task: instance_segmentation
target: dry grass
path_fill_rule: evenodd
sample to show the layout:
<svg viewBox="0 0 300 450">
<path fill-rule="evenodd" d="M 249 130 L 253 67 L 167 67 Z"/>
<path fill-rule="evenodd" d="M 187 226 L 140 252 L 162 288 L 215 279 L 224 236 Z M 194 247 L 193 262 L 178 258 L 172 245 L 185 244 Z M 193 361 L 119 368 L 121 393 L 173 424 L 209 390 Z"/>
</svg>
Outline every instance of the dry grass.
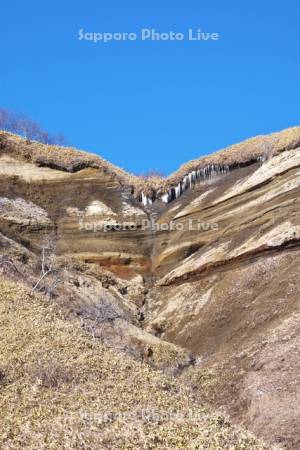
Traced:
<svg viewBox="0 0 300 450">
<path fill-rule="evenodd" d="M 163 193 L 171 186 L 176 185 L 188 173 L 211 164 L 233 166 L 239 164 L 247 164 L 268 153 L 268 157 L 290 149 L 300 147 L 300 127 L 292 127 L 277 133 L 258 136 L 228 147 L 210 155 L 193 160 L 183 165 L 176 171 L 166 178 L 155 174 L 148 176 L 135 176 L 97 156 L 71 147 L 62 147 L 42 144 L 38 142 L 29 142 L 19 136 L 6 132 L 0 131 L 0 154 L 7 154 L 21 160 L 70 172 L 75 172 L 87 167 L 99 169 L 109 174 L 123 185 L 132 187 L 136 196 L 143 192 L 150 196 L 154 193 Z"/>
<path fill-rule="evenodd" d="M 6 154 L 14 158 L 19 159 L 25 162 L 30 162 L 41 166 L 45 166 L 69 172 L 75 172 L 87 168 L 91 168 L 100 169 L 116 178 L 122 183 L 133 184 L 138 182 L 138 177 L 135 176 L 114 165 L 102 158 L 96 155 L 70 147 L 62 147 L 54 145 L 48 145 L 33 141 L 29 141 L 16 135 L 6 132 L 0 131 L 0 154 Z"/>
<path fill-rule="evenodd" d="M 192 160 L 182 166 L 175 172 L 169 176 L 168 181 L 171 184 L 175 184 L 185 175 L 190 172 L 204 167 L 211 164 L 229 165 L 244 164 L 256 160 L 259 156 L 263 156 L 267 148 L 271 147 L 273 156 L 283 151 L 299 147 L 300 145 L 300 127 L 293 127 L 268 135 L 262 135 L 254 137 L 216 152 L 210 155 L 194 160 Z"/>
<path fill-rule="evenodd" d="M 107 349 L 84 333 L 79 326 L 64 321 L 58 309 L 42 297 L 34 296 L 17 284 L 2 278 L 0 282 L 0 307 L 1 343 L 0 366 L 1 370 L 0 425 L 0 449 L 96 449 L 180 449 L 184 448 L 220 450 L 265 449 L 270 448 L 260 443 L 247 433 L 232 426 L 227 419 L 198 403 L 193 392 L 186 385 L 155 371 L 144 365 Z"/>
</svg>

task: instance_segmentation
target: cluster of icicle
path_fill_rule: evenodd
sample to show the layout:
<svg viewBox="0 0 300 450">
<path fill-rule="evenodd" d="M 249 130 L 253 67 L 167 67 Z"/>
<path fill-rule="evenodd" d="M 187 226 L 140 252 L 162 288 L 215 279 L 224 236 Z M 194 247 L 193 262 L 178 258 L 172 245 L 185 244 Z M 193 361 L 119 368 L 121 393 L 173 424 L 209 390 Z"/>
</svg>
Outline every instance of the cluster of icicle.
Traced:
<svg viewBox="0 0 300 450">
<path fill-rule="evenodd" d="M 201 169 L 195 170 L 191 172 L 184 176 L 182 181 L 176 186 L 171 188 L 165 193 L 161 197 L 161 201 L 164 203 L 168 203 L 173 200 L 179 198 L 183 192 L 190 188 L 194 185 L 199 181 L 203 181 L 203 182 L 229 172 L 231 168 L 227 165 L 216 165 L 212 164 L 205 167 Z M 154 199 L 145 195 L 142 191 L 140 198 L 140 200 L 144 206 L 152 205 Z"/>
<path fill-rule="evenodd" d="M 168 203 L 175 199 L 179 198 L 186 190 L 192 187 L 198 182 L 204 182 L 209 180 L 226 174 L 235 168 L 234 166 L 224 165 L 218 165 L 213 164 L 205 166 L 205 167 L 191 172 L 184 176 L 181 182 L 176 186 L 171 188 L 165 193 L 161 197 L 161 201 L 164 203 Z M 154 199 L 149 197 L 142 192 L 140 199 L 144 206 L 152 205 Z M 257 162 L 263 163 L 266 159 L 264 155 L 257 157 Z"/>
<path fill-rule="evenodd" d="M 262 155 L 258 157 L 257 160 L 258 162 L 263 163 L 268 160 L 268 157 L 264 155 Z"/>
<path fill-rule="evenodd" d="M 168 203 L 173 200 L 179 198 L 181 194 L 198 182 L 204 182 L 213 178 L 215 178 L 225 174 L 230 171 L 230 165 L 217 165 L 211 164 L 201 169 L 195 170 L 191 172 L 184 176 L 182 181 L 176 186 L 169 189 L 169 191 L 162 195 L 161 199 L 163 203 Z"/>
</svg>

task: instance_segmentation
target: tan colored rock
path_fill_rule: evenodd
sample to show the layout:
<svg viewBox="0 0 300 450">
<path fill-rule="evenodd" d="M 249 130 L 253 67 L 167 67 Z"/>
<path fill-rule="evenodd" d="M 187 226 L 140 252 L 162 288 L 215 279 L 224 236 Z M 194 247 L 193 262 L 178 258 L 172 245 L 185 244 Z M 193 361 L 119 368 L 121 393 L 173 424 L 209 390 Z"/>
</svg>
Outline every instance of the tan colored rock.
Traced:
<svg viewBox="0 0 300 450">
<path fill-rule="evenodd" d="M 162 370 L 175 374 L 192 387 L 195 394 L 216 407 L 224 409 L 233 419 L 273 444 L 289 450 L 300 450 L 299 365 L 299 338 L 300 291 L 299 278 L 300 252 L 300 170 L 300 128 L 296 127 L 268 137 L 257 137 L 210 156 L 190 162 L 166 180 L 133 177 L 101 159 L 73 149 L 45 148 L 37 144 L 26 144 L 20 139 L 0 135 L 0 196 L 7 199 L 2 213 L 0 241 L 3 257 L 10 258 L 25 275 L 27 284 L 39 276 L 41 232 L 32 226 L 33 221 L 47 231 L 48 223 L 54 225 L 59 257 L 58 268 L 62 280 L 53 293 L 54 298 L 71 317 L 81 320 L 86 332 L 115 349 Z M 162 192 L 178 183 L 188 172 L 209 164 L 229 164 L 227 173 L 196 184 L 171 203 L 163 204 L 159 199 Z M 154 217 L 159 224 L 169 223 L 182 224 L 181 229 L 147 230 L 141 228 L 143 219 Z M 145 208 L 137 199 L 140 191 L 159 197 Z M 134 225 L 134 229 L 126 228 L 104 232 L 98 224 L 120 225 L 124 222 Z M 271 158 L 263 163 L 261 159 L 266 143 L 272 144 Z M 190 221 L 199 224 L 212 224 L 218 227 L 191 228 Z M 9 272 L 7 265 L 2 267 L 6 275 L 17 277 L 17 272 Z M 45 291 L 55 279 L 50 277 L 44 287 Z"/>
</svg>

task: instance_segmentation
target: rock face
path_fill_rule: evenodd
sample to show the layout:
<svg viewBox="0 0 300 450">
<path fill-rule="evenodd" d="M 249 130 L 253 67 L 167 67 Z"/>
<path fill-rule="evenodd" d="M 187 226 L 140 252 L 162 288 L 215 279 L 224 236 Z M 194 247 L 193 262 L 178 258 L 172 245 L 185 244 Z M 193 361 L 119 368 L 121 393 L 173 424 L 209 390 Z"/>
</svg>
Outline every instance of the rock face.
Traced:
<svg viewBox="0 0 300 450">
<path fill-rule="evenodd" d="M 229 414 L 261 436 L 272 437 L 272 441 L 293 449 L 300 448 L 299 407 L 300 386 L 299 369 L 300 286 L 299 281 L 300 251 L 300 208 L 299 197 L 300 175 L 300 150 L 291 150 L 274 157 L 263 164 L 240 169 L 208 186 L 199 186 L 186 197 L 182 196 L 176 209 L 170 208 L 165 211 L 160 221 L 172 220 L 183 224 L 183 230 L 158 235 L 154 245 L 153 267 L 156 283 L 147 306 L 147 329 L 153 332 L 158 329 L 160 337 L 189 349 L 198 357 L 198 363 L 187 372 L 195 381 L 207 399 L 224 408 Z M 197 222 L 218 224 L 218 228 L 200 231 L 192 229 Z M 209 383 L 201 383 L 202 373 L 209 373 Z"/>
<path fill-rule="evenodd" d="M 294 128 L 266 137 L 258 137 L 206 158 L 190 162 L 166 180 L 141 180 L 127 174 L 99 158 L 71 149 L 56 148 L 27 143 L 7 133 L 0 134 L 0 244 L 6 273 L 19 278 L 17 270 L 33 285 L 39 275 L 39 263 L 44 242 L 55 241 L 55 269 L 41 286 L 66 308 L 67 314 L 82 318 L 83 326 L 96 337 L 157 367 L 168 370 L 190 383 L 205 400 L 223 409 L 234 419 L 268 441 L 289 449 L 300 449 L 299 405 L 300 389 L 299 368 L 300 289 L 299 278 L 300 250 L 300 211 L 299 198 L 300 176 L 300 128 Z M 188 175 L 199 170 L 209 175 L 196 178 Z M 56 272 L 61 281 L 52 288 L 56 281 Z M 204 168 L 213 164 L 213 168 L 205 172 Z M 222 166 L 229 170 L 215 170 Z"/>
</svg>

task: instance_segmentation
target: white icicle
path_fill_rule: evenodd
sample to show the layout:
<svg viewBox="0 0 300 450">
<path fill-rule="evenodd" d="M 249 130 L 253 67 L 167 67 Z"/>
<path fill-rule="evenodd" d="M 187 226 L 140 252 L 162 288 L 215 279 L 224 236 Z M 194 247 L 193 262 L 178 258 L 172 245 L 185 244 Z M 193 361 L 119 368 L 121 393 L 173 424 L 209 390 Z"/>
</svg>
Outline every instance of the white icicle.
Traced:
<svg viewBox="0 0 300 450">
<path fill-rule="evenodd" d="M 164 194 L 163 194 L 161 198 L 162 202 L 164 203 L 168 203 L 169 201 L 169 194 L 168 192 Z"/>
<path fill-rule="evenodd" d="M 180 182 L 175 188 L 175 193 L 176 199 L 180 197 L 181 193 L 181 187 Z"/>
<path fill-rule="evenodd" d="M 257 160 L 258 162 L 263 163 L 265 162 L 266 158 L 262 155 L 258 157 Z"/>
<path fill-rule="evenodd" d="M 168 191 L 161 195 L 160 199 L 164 203 L 168 203 L 175 199 L 178 199 L 187 189 L 192 188 L 197 181 L 206 183 L 205 182 L 209 183 L 212 178 L 217 178 L 228 173 L 233 169 L 229 165 L 209 164 L 203 167 L 192 171 L 183 176 L 182 180 L 177 186 L 171 187 Z M 141 200 L 144 206 L 152 205 L 153 199 L 146 196 L 143 191 L 141 194 Z M 256 161 L 263 162 L 264 160 L 263 156 L 259 156 Z"/>
<path fill-rule="evenodd" d="M 146 195 L 142 192 L 141 194 L 142 198 L 142 204 L 145 206 L 147 206 L 148 202 L 148 199 Z"/>
<path fill-rule="evenodd" d="M 186 176 L 185 175 L 183 179 L 182 190 L 184 191 L 188 188 L 189 180 L 187 175 Z"/>
</svg>

